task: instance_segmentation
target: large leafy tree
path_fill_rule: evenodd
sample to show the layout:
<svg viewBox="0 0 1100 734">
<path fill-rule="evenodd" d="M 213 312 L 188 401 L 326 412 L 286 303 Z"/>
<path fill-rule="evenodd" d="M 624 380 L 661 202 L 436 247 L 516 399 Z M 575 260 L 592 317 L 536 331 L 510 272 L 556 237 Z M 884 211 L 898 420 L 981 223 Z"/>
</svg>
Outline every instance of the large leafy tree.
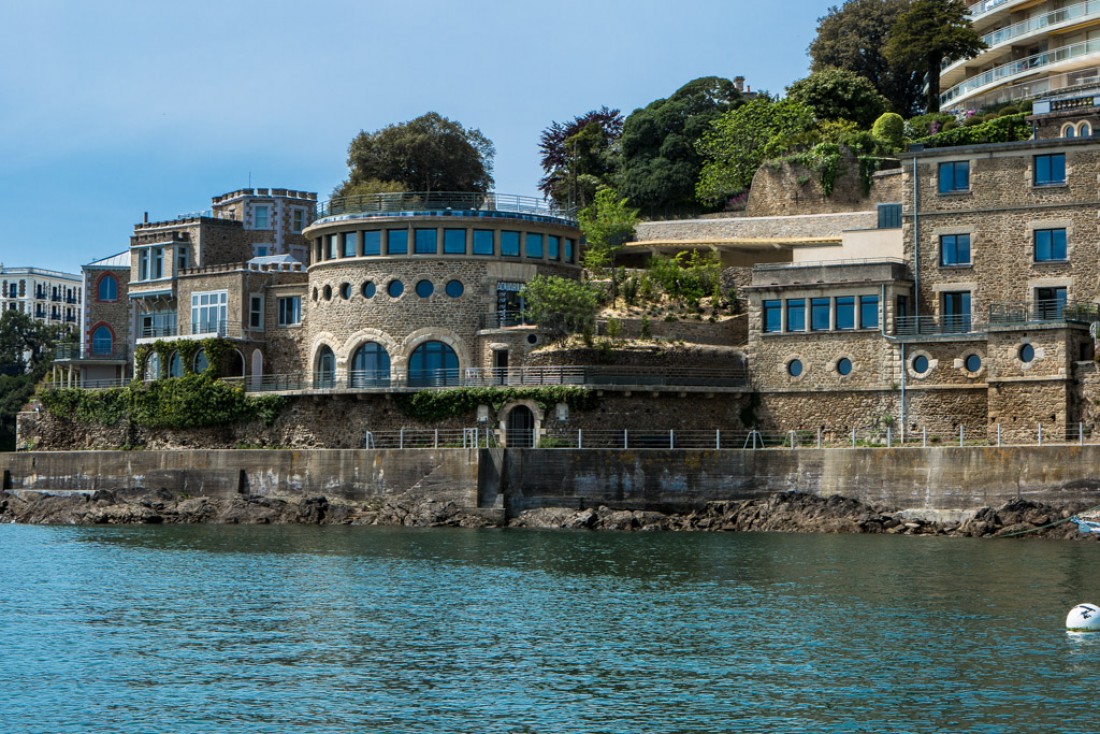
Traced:
<svg viewBox="0 0 1100 734">
<path fill-rule="evenodd" d="M 894 65 L 925 74 L 927 87 L 926 110 L 930 112 L 939 112 L 940 70 L 943 62 L 972 57 L 987 47 L 969 22 L 967 6 L 960 0 L 912 0 L 904 11 L 898 15 L 890 31 L 884 51 L 885 57 Z"/>
<path fill-rule="evenodd" d="M 526 284 L 523 290 L 526 317 L 544 329 L 558 336 L 589 331 L 593 328 L 599 304 L 598 294 L 591 284 L 568 278 L 556 276 L 537 276 Z"/>
<path fill-rule="evenodd" d="M 52 346 L 63 333 L 60 327 L 46 325 L 17 310 L 6 310 L 0 317 L 0 450 L 12 450 L 15 446 L 15 416 L 25 403 L 31 398 L 36 384 L 49 369 Z"/>
<path fill-rule="evenodd" d="M 438 191 L 485 192 L 491 189 L 493 183 L 492 170 L 495 151 L 492 142 L 476 129 L 466 129 L 459 123 L 432 111 L 410 121 L 391 125 L 374 132 L 361 131 L 350 143 L 348 156 L 349 178 L 334 191 L 334 196 L 341 196 L 353 191 L 362 191 L 364 186 L 377 188 L 377 182 L 395 182 L 408 191 Z"/>
<path fill-rule="evenodd" d="M 592 202 L 598 187 L 611 184 L 620 164 L 618 142 L 622 132 L 624 119 L 619 110 L 605 107 L 593 110 L 564 123 L 555 121 L 542 132 L 540 139 L 541 164 L 544 174 L 538 185 L 544 196 L 560 204 L 574 204 L 583 208 Z"/>
<path fill-rule="evenodd" d="M 695 207 L 695 183 L 702 165 L 702 157 L 695 147 L 715 118 L 743 103 L 741 95 L 731 80 L 713 76 L 700 78 L 687 83 L 667 99 L 656 100 L 643 109 L 636 110 L 625 120 L 621 142 L 623 161 L 618 190 L 645 214 L 654 215 L 685 210 Z"/>
<path fill-rule="evenodd" d="M 923 70 L 914 71 L 889 62 L 883 52 L 890 31 L 899 15 L 908 8 L 908 0 L 849 0 L 840 7 L 833 6 L 818 21 L 817 35 L 809 47 L 811 59 L 811 71 L 816 72 L 831 68 L 848 70 L 868 79 L 882 95 L 888 99 L 892 110 L 907 117 L 918 112 L 921 105 L 923 81 Z"/>
<path fill-rule="evenodd" d="M 701 201 L 716 204 L 730 196 L 748 188 L 757 169 L 763 161 L 781 154 L 795 144 L 804 140 L 815 128 L 813 109 L 789 99 L 774 101 L 766 97 L 759 97 L 719 117 L 699 143 L 698 148 L 705 161 L 701 171 L 697 187 L 697 195 Z"/>
<path fill-rule="evenodd" d="M 851 120 L 864 129 L 870 128 L 878 117 L 885 111 L 889 103 L 876 89 L 869 80 L 851 71 L 832 68 L 814 72 L 809 76 L 794 83 L 786 90 L 788 98 L 813 109 L 818 120 Z"/>
</svg>

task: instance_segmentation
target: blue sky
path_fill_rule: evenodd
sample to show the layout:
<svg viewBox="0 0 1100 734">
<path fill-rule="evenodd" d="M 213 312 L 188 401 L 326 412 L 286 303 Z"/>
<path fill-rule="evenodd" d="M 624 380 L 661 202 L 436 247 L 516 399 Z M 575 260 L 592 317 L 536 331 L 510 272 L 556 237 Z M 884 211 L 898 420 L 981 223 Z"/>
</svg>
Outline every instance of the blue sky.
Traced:
<svg viewBox="0 0 1100 734">
<path fill-rule="evenodd" d="M 317 191 L 323 200 L 346 175 L 346 147 L 354 135 L 433 111 L 482 131 L 496 144 L 495 189 L 514 194 L 536 195 L 539 132 L 550 124 L 607 104 L 628 113 L 702 75 L 744 76 L 751 87 L 777 93 L 808 72 L 806 49 L 830 1 L 747 2 L 743 0 L 560 0 L 554 3 L 496 0 L 381 2 L 369 0 L 331 2 L 206 0 L 166 3 L 144 0 L 0 0 L 0 199 L 5 227 L 0 233 L 0 263 L 78 271 L 81 264 L 125 249 L 133 226 L 147 211 L 153 221 L 209 208 L 210 197 L 250 185 Z"/>
</svg>

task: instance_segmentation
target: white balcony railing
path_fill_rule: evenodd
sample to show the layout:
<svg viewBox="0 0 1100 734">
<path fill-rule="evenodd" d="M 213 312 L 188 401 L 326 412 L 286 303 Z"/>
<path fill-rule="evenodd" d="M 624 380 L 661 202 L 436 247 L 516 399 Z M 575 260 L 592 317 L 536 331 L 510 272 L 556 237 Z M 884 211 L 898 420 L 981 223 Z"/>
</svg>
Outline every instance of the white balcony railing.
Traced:
<svg viewBox="0 0 1100 734">
<path fill-rule="evenodd" d="M 975 76 L 948 89 L 940 95 L 941 105 L 945 106 L 963 97 L 976 92 L 985 87 L 1003 83 L 1074 59 L 1081 59 L 1093 55 L 1100 55 L 1100 38 L 1064 46 L 1001 65 Z"/>
</svg>

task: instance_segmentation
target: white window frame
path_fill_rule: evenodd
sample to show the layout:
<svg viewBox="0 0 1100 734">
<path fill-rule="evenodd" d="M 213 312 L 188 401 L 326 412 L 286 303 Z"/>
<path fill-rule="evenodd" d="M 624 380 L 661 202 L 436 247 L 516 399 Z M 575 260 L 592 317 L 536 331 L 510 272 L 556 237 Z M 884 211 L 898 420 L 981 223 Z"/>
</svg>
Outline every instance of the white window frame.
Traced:
<svg viewBox="0 0 1100 734">
<path fill-rule="evenodd" d="M 264 298 L 263 294 L 250 294 L 249 299 L 249 330 L 262 331 L 264 327 Z"/>
<path fill-rule="evenodd" d="M 297 326 L 301 324 L 302 314 L 301 304 L 302 300 L 302 296 L 298 295 L 292 296 L 283 296 L 278 298 L 278 313 L 277 317 L 279 326 L 284 327 Z M 296 301 L 296 305 L 290 308 L 291 314 L 297 320 L 291 321 L 287 319 L 288 304 Z"/>
<path fill-rule="evenodd" d="M 194 292 L 191 296 L 191 334 L 197 334 L 216 333 L 223 336 L 226 330 L 228 319 L 228 290 L 223 290 L 216 291 Z M 213 320 L 214 329 L 210 329 Z"/>
</svg>

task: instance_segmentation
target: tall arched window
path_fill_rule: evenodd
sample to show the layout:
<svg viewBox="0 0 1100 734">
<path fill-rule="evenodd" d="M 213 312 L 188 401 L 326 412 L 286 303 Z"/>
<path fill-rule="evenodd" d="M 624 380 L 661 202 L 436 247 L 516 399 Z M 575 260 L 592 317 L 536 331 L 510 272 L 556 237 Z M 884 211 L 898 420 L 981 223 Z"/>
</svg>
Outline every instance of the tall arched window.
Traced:
<svg viewBox="0 0 1100 734">
<path fill-rule="evenodd" d="M 439 341 L 428 341 L 417 347 L 410 356 L 408 371 L 408 385 L 414 387 L 447 386 L 459 384 L 459 365 L 457 355 L 449 345 Z"/>
<path fill-rule="evenodd" d="M 99 282 L 98 289 L 98 301 L 116 301 L 118 297 L 118 283 L 117 278 L 113 275 L 108 273 L 102 276 Z"/>
<path fill-rule="evenodd" d="M 194 358 L 194 371 L 198 374 L 204 373 L 209 366 L 209 362 L 204 349 L 200 349 L 196 354 Z"/>
<path fill-rule="evenodd" d="M 375 342 L 367 342 L 359 347 L 354 354 L 352 362 L 352 371 L 350 377 L 350 387 L 388 387 L 390 382 L 390 357 L 383 346 Z"/>
<path fill-rule="evenodd" d="M 160 355 L 156 352 L 152 352 L 148 356 L 145 367 L 145 380 L 148 381 L 159 379 L 161 375 Z"/>
<path fill-rule="evenodd" d="M 335 357 L 333 352 L 329 346 L 322 346 L 318 352 L 315 372 L 314 377 L 314 387 L 323 389 L 327 388 L 331 388 L 335 386 Z"/>
<path fill-rule="evenodd" d="M 105 325 L 100 325 L 93 330 L 92 337 L 92 353 L 96 355 L 107 355 L 111 354 L 113 347 L 113 335 L 109 327 Z"/>
<path fill-rule="evenodd" d="M 181 377 L 183 374 L 183 366 L 181 357 L 179 351 L 174 351 L 169 360 L 168 377 Z"/>
</svg>

